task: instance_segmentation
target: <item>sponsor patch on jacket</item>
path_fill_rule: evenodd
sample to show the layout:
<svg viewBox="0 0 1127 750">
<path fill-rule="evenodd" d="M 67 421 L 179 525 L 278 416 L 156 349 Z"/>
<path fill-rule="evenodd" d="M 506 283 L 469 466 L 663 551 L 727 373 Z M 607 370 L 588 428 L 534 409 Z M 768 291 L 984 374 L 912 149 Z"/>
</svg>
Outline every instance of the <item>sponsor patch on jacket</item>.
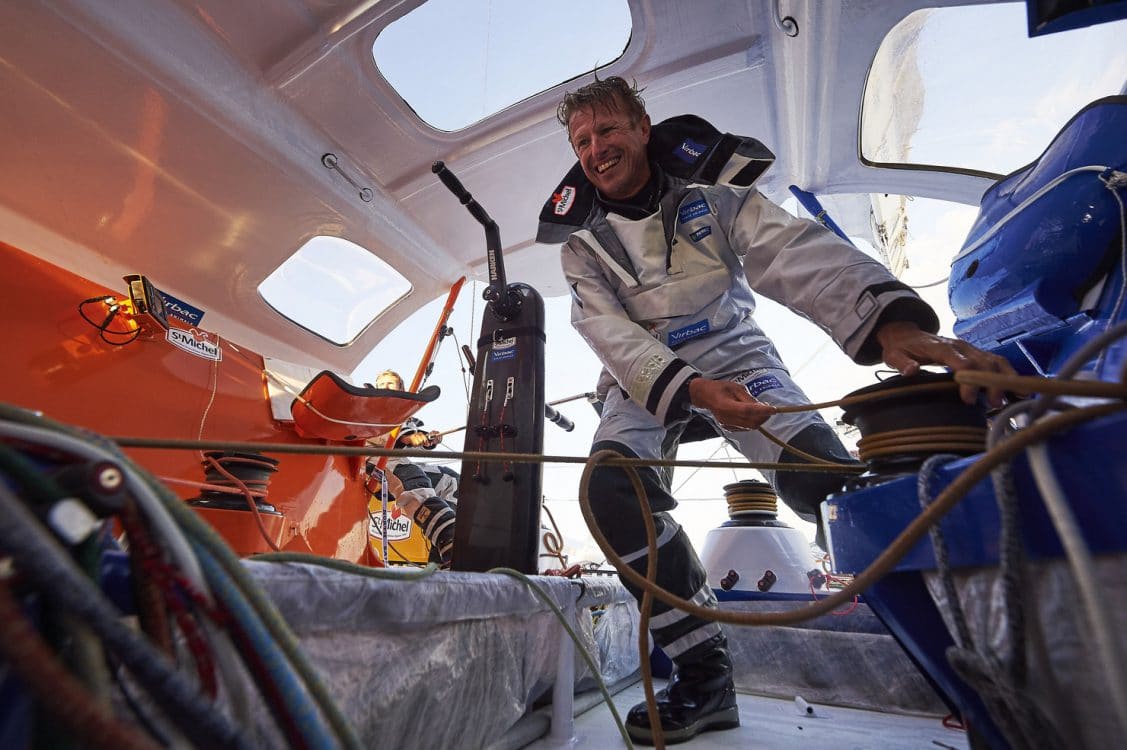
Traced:
<svg viewBox="0 0 1127 750">
<path fill-rule="evenodd" d="M 771 374 L 765 374 L 757 377 L 748 382 L 745 386 L 751 396 L 757 398 L 763 393 L 767 391 L 782 388 L 782 384 L 776 376 Z"/>
<path fill-rule="evenodd" d="M 682 224 L 710 213 L 709 205 L 703 198 L 692 203 L 682 206 L 679 210 L 678 218 Z"/>
<path fill-rule="evenodd" d="M 687 138 L 674 150 L 674 155 L 678 158 L 690 164 L 695 163 L 703 154 L 706 149 L 704 145 L 695 142 Z"/>
<path fill-rule="evenodd" d="M 709 320 L 702 320 L 676 330 L 669 332 L 667 338 L 667 345 L 671 347 L 684 343 L 690 340 L 706 334 L 710 331 Z"/>
<path fill-rule="evenodd" d="M 689 235 L 691 240 L 694 242 L 699 242 L 703 239 L 709 236 L 712 232 L 711 226 L 705 226 L 696 230 Z"/>
<path fill-rule="evenodd" d="M 554 206 L 553 211 L 555 215 L 562 216 L 566 215 L 574 204 L 574 200 L 576 195 L 576 188 L 572 186 L 563 186 L 559 193 L 553 194 L 552 199 Z"/>
</svg>

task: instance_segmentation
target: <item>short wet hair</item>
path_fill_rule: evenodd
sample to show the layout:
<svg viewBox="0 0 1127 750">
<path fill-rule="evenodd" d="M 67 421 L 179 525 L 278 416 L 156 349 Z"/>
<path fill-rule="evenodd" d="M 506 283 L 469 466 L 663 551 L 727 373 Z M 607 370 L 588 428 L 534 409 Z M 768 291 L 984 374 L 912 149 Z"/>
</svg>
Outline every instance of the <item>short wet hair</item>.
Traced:
<svg viewBox="0 0 1127 750">
<path fill-rule="evenodd" d="M 570 134 L 569 121 L 576 112 L 584 109 L 594 111 L 597 107 L 606 108 L 622 107 L 635 123 L 647 114 L 644 101 L 641 96 L 643 89 L 639 89 L 636 81 L 628 82 L 620 76 L 610 76 L 601 80 L 596 73 L 594 81 L 583 86 L 573 92 L 567 92 L 557 109 L 557 119 Z"/>
</svg>

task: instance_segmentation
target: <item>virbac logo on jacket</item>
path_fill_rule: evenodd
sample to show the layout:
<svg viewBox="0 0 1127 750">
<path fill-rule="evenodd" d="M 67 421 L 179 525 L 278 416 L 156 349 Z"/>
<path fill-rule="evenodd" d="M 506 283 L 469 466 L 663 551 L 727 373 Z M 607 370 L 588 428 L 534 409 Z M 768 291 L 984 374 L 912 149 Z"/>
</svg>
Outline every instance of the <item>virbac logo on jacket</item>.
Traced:
<svg viewBox="0 0 1127 750">
<path fill-rule="evenodd" d="M 703 145 L 695 142 L 689 139 L 685 139 L 674 151 L 674 155 L 678 158 L 690 164 L 694 163 L 698 160 L 707 148 Z"/>
<path fill-rule="evenodd" d="M 669 332 L 667 336 L 667 345 L 671 347 L 684 343 L 694 338 L 707 334 L 710 330 L 709 320 L 703 320 L 691 324 L 682 328 Z"/>
<path fill-rule="evenodd" d="M 745 386 L 751 396 L 756 398 L 763 393 L 767 391 L 783 387 L 782 384 L 776 376 L 769 374 L 764 374 L 755 378 Z"/>
<path fill-rule="evenodd" d="M 708 204 L 705 200 L 701 199 L 680 207 L 678 215 L 679 222 L 683 224 L 692 220 L 709 214 L 710 210 Z"/>
</svg>

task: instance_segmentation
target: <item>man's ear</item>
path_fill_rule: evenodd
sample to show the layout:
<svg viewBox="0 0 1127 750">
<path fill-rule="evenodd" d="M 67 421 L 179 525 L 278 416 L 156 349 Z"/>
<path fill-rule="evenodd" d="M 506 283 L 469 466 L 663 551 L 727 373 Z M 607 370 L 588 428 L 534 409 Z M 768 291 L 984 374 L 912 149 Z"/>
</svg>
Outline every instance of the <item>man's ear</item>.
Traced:
<svg viewBox="0 0 1127 750">
<path fill-rule="evenodd" d="M 644 142 L 648 144 L 651 130 L 651 121 L 650 117 L 647 113 L 640 121 L 640 125 Z"/>
</svg>

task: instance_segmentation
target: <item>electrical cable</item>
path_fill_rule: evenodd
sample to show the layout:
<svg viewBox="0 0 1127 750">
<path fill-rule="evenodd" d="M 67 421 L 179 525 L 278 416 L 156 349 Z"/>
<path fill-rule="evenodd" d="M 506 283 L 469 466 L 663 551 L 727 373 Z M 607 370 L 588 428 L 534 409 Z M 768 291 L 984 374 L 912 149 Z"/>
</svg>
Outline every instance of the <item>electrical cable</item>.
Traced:
<svg viewBox="0 0 1127 750">
<path fill-rule="evenodd" d="M 214 532 L 176 497 L 171 495 L 166 488 L 159 485 L 150 486 L 143 477 L 147 475 L 125 471 L 126 485 L 137 499 L 146 501 L 150 520 L 166 522 L 171 532 L 166 539 L 175 550 L 178 541 L 188 542 L 180 528 L 192 528 L 206 537 L 210 532 L 217 546 L 224 549 L 234 559 L 223 541 L 214 536 Z M 62 431 L 45 430 L 27 426 L 0 422 L 0 434 L 15 433 L 22 439 L 54 445 L 54 447 L 91 458 L 111 459 L 126 467 L 133 465 L 122 455 L 108 455 L 89 444 Z M 194 554 L 188 547 L 186 554 L 180 554 L 190 565 L 180 565 L 181 571 L 191 574 L 189 580 L 197 591 L 205 592 L 210 602 L 210 591 Z M 334 724 L 338 731 L 351 732 L 339 711 L 333 704 L 327 713 L 336 715 Z M 295 657 L 304 663 L 304 676 L 306 681 L 321 682 L 300 655 Z M 330 700 L 326 690 L 322 687 L 312 689 L 322 704 Z M 278 629 L 285 629 L 284 625 L 279 626 L 275 617 L 273 629 L 277 638 Z M 27 420 L 33 416 L 19 411 L 18 416 Z M 290 636 L 291 654 L 295 647 L 292 634 Z M 224 653 L 231 654 L 233 648 L 223 647 Z M 10 410 L 0 405 L 0 415 Z M 243 575 L 243 584 L 248 585 L 248 579 Z M 223 636 L 215 637 L 216 633 L 212 630 L 213 641 Z M 172 514 L 177 515 L 177 523 L 172 518 Z M 246 700 L 241 701 L 244 709 L 247 704 Z M 341 725 L 348 728 L 341 731 Z M 233 679 L 228 679 L 229 687 Z"/>
<path fill-rule="evenodd" d="M 148 475 L 138 468 L 114 446 L 115 453 L 105 452 L 69 433 L 69 429 L 32 414 L 0 404 L 0 417 L 9 416 L 24 424 L 0 422 L 0 435 L 13 434 L 25 441 L 50 445 L 60 450 L 90 458 L 115 461 L 128 471 L 124 471 L 126 486 L 146 509 L 150 521 L 166 528 L 164 542 L 172 551 L 177 564 L 195 590 L 202 593 L 210 604 L 210 590 L 182 529 L 195 529 L 197 535 L 210 539 L 233 560 L 238 562 L 211 528 L 159 483 L 149 484 Z M 298 667 L 325 711 L 333 718 L 333 725 L 342 737 L 352 731 L 332 702 L 323 686 L 302 655 L 292 655 L 295 648 L 292 635 L 285 639 L 288 629 L 276 619 L 268 621 L 276 637 L 280 638 L 289 655 L 300 663 Z M 241 716 L 249 716 L 250 704 L 243 694 L 242 684 L 231 675 L 225 674 L 225 683 Z M 209 636 L 224 656 L 224 662 L 230 666 L 235 649 L 220 632 L 208 627 Z M 49 425 L 55 429 L 36 428 L 25 424 L 31 421 Z M 254 589 L 253 584 L 245 575 L 241 578 L 245 588 Z M 270 607 L 258 596 L 258 608 Z M 358 746 L 342 742 L 347 747 Z"/>
<path fill-rule="evenodd" d="M 21 574 L 34 583 L 55 605 L 82 617 L 155 698 L 168 709 L 168 714 L 184 733 L 195 742 L 210 747 L 241 748 L 249 746 L 240 731 L 209 703 L 201 698 L 193 685 L 170 664 L 164 655 L 119 620 L 119 616 L 113 606 L 76 566 L 65 549 L 41 527 L 35 518 L 6 486 L 0 484 L 0 542 L 16 562 Z"/>
<path fill-rule="evenodd" d="M 286 731 L 290 745 L 315 750 L 328 750 L 336 747 L 332 734 L 306 693 L 297 674 L 260 619 L 227 574 L 204 545 L 196 543 L 195 551 L 219 601 L 231 616 L 249 648 L 253 650 L 264 671 L 253 670 L 263 696 L 275 697 L 280 701 L 280 705 L 273 700 L 267 700 L 278 722 Z"/>
<path fill-rule="evenodd" d="M 124 346 L 136 340 L 141 335 L 141 328 L 138 327 L 128 331 L 119 331 L 109 330 L 109 325 L 115 320 L 118 313 L 121 309 L 121 304 L 112 297 L 95 297 L 83 301 L 78 304 L 78 311 L 82 319 L 94 327 L 99 331 L 99 337 L 103 342 L 113 346 Z M 85 306 L 98 302 L 108 306 L 108 313 L 100 324 L 88 316 L 85 311 Z M 114 341 L 107 338 L 107 334 L 118 336 L 131 336 L 126 341 Z"/>
<path fill-rule="evenodd" d="M 171 627 L 167 617 L 166 603 L 158 581 L 153 560 L 160 557 L 160 552 L 153 543 L 141 520 L 134 503 L 127 502 L 119 515 L 119 520 L 128 540 L 131 580 L 134 603 L 141 629 L 158 649 L 170 659 L 174 658 Z"/>
<path fill-rule="evenodd" d="M 115 444 L 86 432 L 82 438 L 71 428 L 38 415 L 0 403 L 0 436 L 12 438 L 28 443 L 46 445 L 62 452 L 91 460 L 109 461 L 123 467 L 130 467 L 133 471 L 124 471 L 125 487 L 138 502 L 177 566 L 201 592 L 209 597 L 209 591 L 199 566 L 184 536 L 161 501 L 147 483 L 137 478 L 139 469 Z M 96 444 L 91 441 L 96 439 L 103 441 Z"/>
<path fill-rule="evenodd" d="M 129 684 L 128 674 L 124 666 L 107 654 L 107 660 L 112 662 L 112 673 L 116 688 L 127 706 L 141 727 L 164 748 L 173 746 L 165 727 L 158 725 L 159 721 L 158 717 L 150 716 L 133 693 L 133 689 Z M 177 741 L 184 745 L 182 738 Z"/>
<path fill-rule="evenodd" d="M 153 488 L 169 501 L 168 508 L 196 546 L 206 548 L 241 592 L 304 682 L 333 729 L 342 747 L 352 750 L 357 750 L 361 747 L 354 730 L 329 694 L 323 682 L 299 647 L 297 640 L 274 605 L 254 580 L 247 574 L 240 561 L 215 531 L 153 478 Z"/>
<path fill-rule="evenodd" d="M 63 725 L 71 736 L 81 739 L 83 745 L 102 750 L 157 750 L 160 746 L 133 727 L 118 720 L 74 677 L 68 672 L 28 619 L 12 593 L 8 579 L 0 578 L 0 653 L 35 697 L 37 704 Z"/>
<path fill-rule="evenodd" d="M 931 288 L 946 283 L 949 279 L 949 275 L 935 281 L 923 284 L 915 285 L 906 285 L 913 290 L 921 290 Z"/>
</svg>

